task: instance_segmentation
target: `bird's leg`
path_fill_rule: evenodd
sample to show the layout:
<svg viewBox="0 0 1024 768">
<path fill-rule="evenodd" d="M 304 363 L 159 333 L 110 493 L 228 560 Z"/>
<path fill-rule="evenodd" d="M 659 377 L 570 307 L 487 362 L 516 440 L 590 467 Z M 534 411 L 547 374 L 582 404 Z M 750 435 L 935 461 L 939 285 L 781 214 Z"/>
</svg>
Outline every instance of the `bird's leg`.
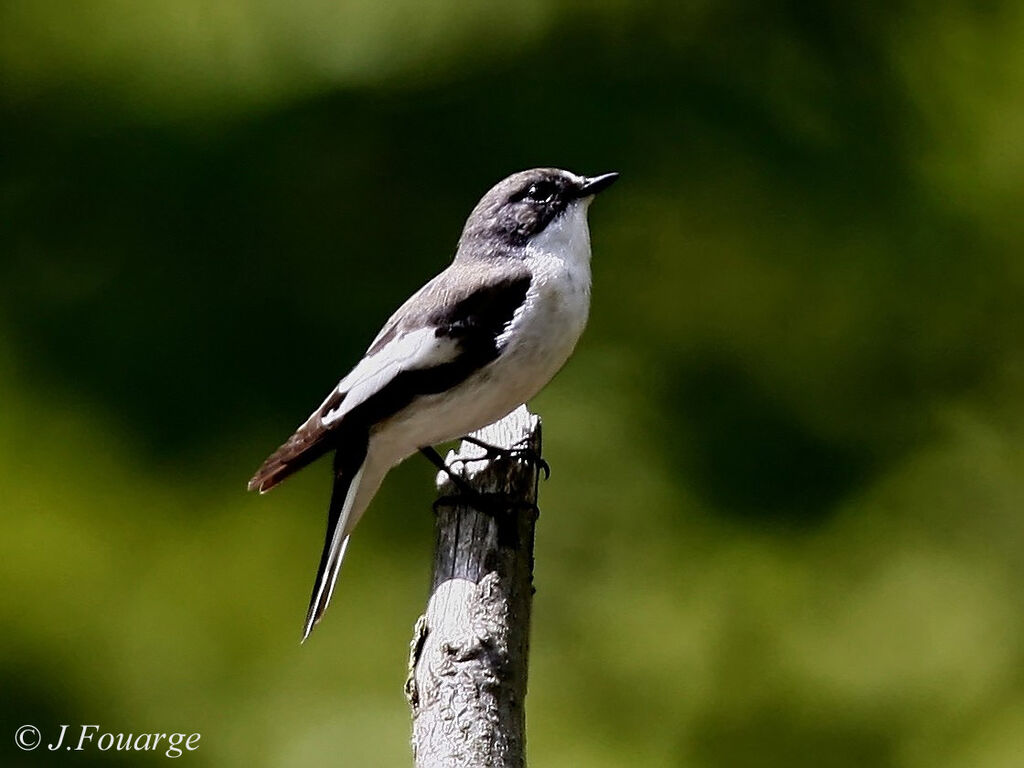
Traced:
<svg viewBox="0 0 1024 768">
<path fill-rule="evenodd" d="M 475 489 L 460 475 L 454 472 L 446 463 L 437 451 L 431 446 L 427 446 L 419 449 L 422 454 L 439 470 L 445 473 L 462 494 L 473 497 L 481 497 L 482 495 Z"/>
<path fill-rule="evenodd" d="M 524 505 L 539 515 L 539 509 L 535 503 L 523 502 L 511 499 L 506 493 L 482 493 L 470 485 L 463 477 L 452 470 L 432 446 L 420 448 L 420 452 L 438 469 L 446 474 L 460 492 L 458 495 L 447 495 L 439 497 L 433 504 L 435 513 L 440 506 L 464 504 L 468 502 L 473 507 L 493 517 Z"/>
<path fill-rule="evenodd" d="M 550 478 L 551 471 L 550 466 L 540 455 L 536 450 L 520 443 L 516 444 L 509 448 L 504 448 L 492 445 L 471 436 L 464 436 L 462 440 L 470 443 L 484 450 L 485 455 L 478 459 L 472 458 L 467 461 L 477 461 L 485 459 L 506 458 L 513 458 L 530 463 L 543 473 L 545 480 Z"/>
</svg>

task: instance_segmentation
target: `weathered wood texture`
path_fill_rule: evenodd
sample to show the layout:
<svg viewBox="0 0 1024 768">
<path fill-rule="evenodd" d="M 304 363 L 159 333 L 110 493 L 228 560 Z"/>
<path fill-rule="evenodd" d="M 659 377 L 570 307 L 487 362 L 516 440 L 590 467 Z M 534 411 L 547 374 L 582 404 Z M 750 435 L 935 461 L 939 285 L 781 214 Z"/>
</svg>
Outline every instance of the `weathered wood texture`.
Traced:
<svg viewBox="0 0 1024 768">
<path fill-rule="evenodd" d="M 510 502 L 487 514 L 464 504 L 441 504 L 437 508 L 436 541 L 431 594 L 425 614 L 417 620 L 411 645 L 409 677 L 405 688 L 413 713 L 413 748 L 416 768 L 522 768 L 525 764 L 525 700 L 526 689 L 538 469 L 533 463 L 513 458 L 481 459 L 484 450 L 464 441 L 458 453 L 450 452 L 446 462 L 482 494 L 504 494 Z M 522 406 L 505 418 L 475 433 L 473 437 L 496 447 L 527 447 L 541 455 L 540 419 Z M 438 488 L 442 496 L 458 493 L 444 473 L 438 473 Z"/>
</svg>

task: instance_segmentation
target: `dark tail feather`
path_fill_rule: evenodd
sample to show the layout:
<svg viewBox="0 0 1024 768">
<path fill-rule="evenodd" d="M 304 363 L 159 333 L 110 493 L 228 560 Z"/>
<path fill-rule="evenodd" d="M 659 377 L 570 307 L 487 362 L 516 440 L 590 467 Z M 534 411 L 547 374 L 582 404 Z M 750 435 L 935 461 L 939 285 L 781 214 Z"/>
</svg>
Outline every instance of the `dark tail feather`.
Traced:
<svg viewBox="0 0 1024 768">
<path fill-rule="evenodd" d="M 334 481 L 328 513 L 326 537 L 311 596 L 304 627 L 302 642 L 306 640 L 314 627 L 320 620 L 329 605 L 348 543 L 348 535 L 344 533 L 362 479 L 367 443 L 363 440 L 338 451 L 335 456 L 334 467 Z"/>
</svg>

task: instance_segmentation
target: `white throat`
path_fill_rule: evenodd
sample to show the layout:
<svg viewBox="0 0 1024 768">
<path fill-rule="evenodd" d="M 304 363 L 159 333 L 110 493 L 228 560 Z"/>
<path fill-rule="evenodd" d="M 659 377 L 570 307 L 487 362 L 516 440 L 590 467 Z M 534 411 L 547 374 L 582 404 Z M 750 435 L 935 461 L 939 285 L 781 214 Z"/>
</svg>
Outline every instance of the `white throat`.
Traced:
<svg viewBox="0 0 1024 768">
<path fill-rule="evenodd" d="M 590 266 L 591 250 L 587 213 L 591 198 L 586 198 L 572 203 L 558 218 L 553 221 L 540 233 L 531 239 L 527 247 L 537 258 L 553 258 L 563 261 L 568 269 Z"/>
</svg>

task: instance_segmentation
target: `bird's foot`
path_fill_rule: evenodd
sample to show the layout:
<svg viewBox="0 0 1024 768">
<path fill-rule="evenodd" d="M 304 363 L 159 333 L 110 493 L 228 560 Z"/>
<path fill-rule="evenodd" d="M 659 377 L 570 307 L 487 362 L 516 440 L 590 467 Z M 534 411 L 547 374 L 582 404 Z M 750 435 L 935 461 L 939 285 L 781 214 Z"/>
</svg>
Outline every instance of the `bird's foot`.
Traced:
<svg viewBox="0 0 1024 768">
<path fill-rule="evenodd" d="M 471 436 L 464 436 L 462 440 L 483 449 L 484 453 L 483 457 L 462 458 L 461 461 L 467 462 L 500 459 L 514 459 L 531 464 L 543 473 L 545 481 L 550 478 L 551 471 L 550 466 L 537 451 L 525 444 L 526 440 L 516 444 L 509 448 L 504 448 L 492 445 Z"/>
<path fill-rule="evenodd" d="M 432 504 L 435 514 L 440 507 L 449 507 L 461 505 L 468 505 L 498 519 L 502 516 L 520 509 L 532 510 L 538 517 L 540 512 L 536 503 L 513 498 L 509 494 L 498 492 L 483 493 L 474 488 L 462 475 L 451 468 L 432 447 L 424 447 L 419 450 L 435 466 L 446 474 L 459 493 L 443 495 Z M 514 453 L 516 449 L 507 449 L 493 448 L 500 454 Z"/>
</svg>

